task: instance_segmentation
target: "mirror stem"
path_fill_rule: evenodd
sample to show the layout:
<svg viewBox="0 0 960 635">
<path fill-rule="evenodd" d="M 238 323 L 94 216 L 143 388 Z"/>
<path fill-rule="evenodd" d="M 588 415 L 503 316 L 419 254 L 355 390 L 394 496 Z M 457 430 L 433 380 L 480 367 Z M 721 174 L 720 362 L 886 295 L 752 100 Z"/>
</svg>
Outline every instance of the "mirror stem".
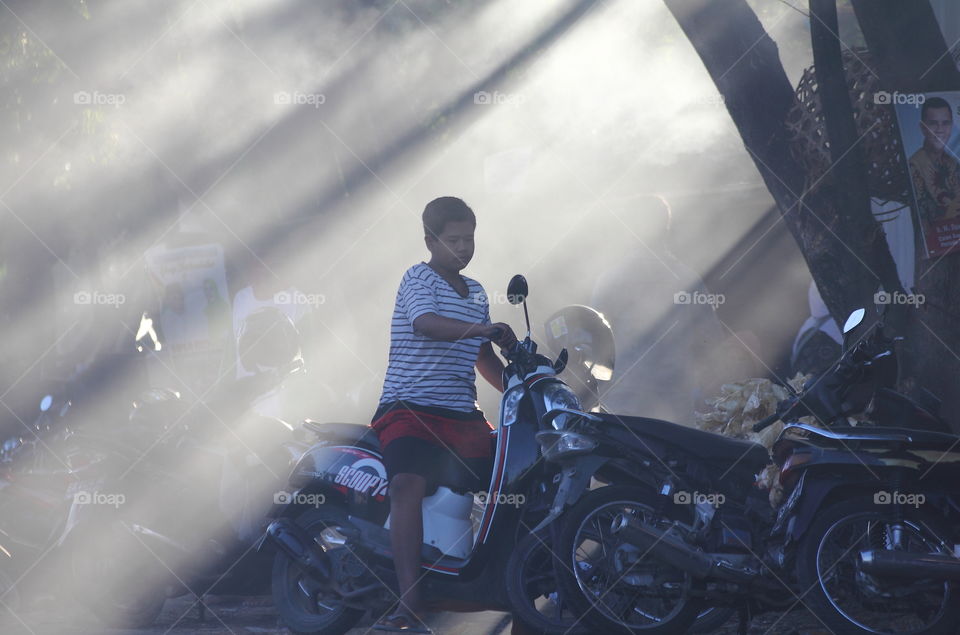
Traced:
<svg viewBox="0 0 960 635">
<path fill-rule="evenodd" d="M 527 329 L 526 337 L 529 338 L 531 335 L 531 331 L 529 318 L 527 306 L 525 299 L 524 298 L 523 305 Z"/>
</svg>

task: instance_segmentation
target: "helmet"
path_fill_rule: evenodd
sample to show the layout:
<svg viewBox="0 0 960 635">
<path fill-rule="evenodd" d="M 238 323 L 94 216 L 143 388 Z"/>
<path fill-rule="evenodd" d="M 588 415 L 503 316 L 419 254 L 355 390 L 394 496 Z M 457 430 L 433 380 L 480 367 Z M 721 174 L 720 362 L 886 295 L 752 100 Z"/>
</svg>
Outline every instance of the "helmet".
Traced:
<svg viewBox="0 0 960 635">
<path fill-rule="evenodd" d="M 611 326 L 602 314 L 589 306 L 581 305 L 571 305 L 562 308 L 550 316 L 545 323 L 545 327 L 548 346 L 557 351 L 566 347 L 572 361 L 582 363 L 597 380 L 606 381 L 612 377 L 615 358 L 615 345 Z"/>
<path fill-rule="evenodd" d="M 569 357 L 567 368 L 571 370 L 576 381 L 569 382 L 587 410 L 598 402 L 600 382 L 608 382 L 612 377 L 615 358 L 615 347 L 612 329 L 609 323 L 601 313 L 590 307 L 582 305 L 571 305 L 562 308 L 550 316 L 545 322 L 546 340 L 548 347 L 556 353 L 566 347 Z"/>
<path fill-rule="evenodd" d="M 264 307 L 248 315 L 241 326 L 238 339 L 240 360 L 247 370 L 258 370 L 277 369 L 301 359 L 300 334 L 290 318 L 275 307 Z"/>
</svg>

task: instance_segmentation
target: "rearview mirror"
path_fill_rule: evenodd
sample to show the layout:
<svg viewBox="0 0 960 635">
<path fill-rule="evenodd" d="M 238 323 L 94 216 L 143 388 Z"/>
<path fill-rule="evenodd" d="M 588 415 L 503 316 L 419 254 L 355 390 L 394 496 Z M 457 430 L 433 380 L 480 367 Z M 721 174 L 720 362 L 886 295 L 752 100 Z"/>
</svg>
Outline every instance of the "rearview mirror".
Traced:
<svg viewBox="0 0 960 635">
<path fill-rule="evenodd" d="M 516 305 L 523 303 L 528 294 L 528 287 L 527 282 L 524 276 L 517 274 L 510 279 L 507 290 L 507 296 L 508 300 L 511 304 Z"/>
<path fill-rule="evenodd" d="M 853 311 L 847 319 L 843 328 L 843 333 L 847 334 L 859 325 L 863 320 L 865 316 L 865 311 L 862 307 Z"/>
</svg>

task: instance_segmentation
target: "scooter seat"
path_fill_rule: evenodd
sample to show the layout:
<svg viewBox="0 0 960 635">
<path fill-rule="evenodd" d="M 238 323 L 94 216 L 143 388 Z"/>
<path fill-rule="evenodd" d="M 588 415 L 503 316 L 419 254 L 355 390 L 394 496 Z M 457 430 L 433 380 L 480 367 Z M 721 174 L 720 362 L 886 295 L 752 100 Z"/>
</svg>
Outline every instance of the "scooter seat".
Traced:
<svg viewBox="0 0 960 635">
<path fill-rule="evenodd" d="M 307 428 L 325 440 L 343 442 L 362 445 L 379 453 L 381 449 L 378 436 L 369 425 L 349 423 L 322 423 L 307 419 L 302 424 Z"/>
<path fill-rule="evenodd" d="M 686 426 L 652 418 L 606 414 L 600 415 L 610 425 L 624 426 L 638 437 L 649 436 L 680 448 L 685 451 L 707 460 L 729 462 L 754 467 L 763 466 L 770 462 L 769 453 L 765 447 L 754 442 L 736 439 Z"/>
</svg>

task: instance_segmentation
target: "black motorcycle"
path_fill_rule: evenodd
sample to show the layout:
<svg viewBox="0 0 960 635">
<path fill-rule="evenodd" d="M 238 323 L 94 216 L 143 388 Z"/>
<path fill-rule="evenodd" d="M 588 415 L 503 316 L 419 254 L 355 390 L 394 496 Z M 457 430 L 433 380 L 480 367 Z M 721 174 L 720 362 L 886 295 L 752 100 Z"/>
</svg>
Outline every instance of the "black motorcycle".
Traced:
<svg viewBox="0 0 960 635">
<path fill-rule="evenodd" d="M 519 538 L 546 515 L 556 487 L 556 467 L 542 460 L 535 435 L 549 422 L 578 416 L 582 404 L 572 389 L 557 377 L 567 363 L 566 349 L 554 361 L 537 352 L 527 319 L 527 336 L 506 352 L 505 384 L 489 468 L 478 474 L 470 473 L 452 453 L 436 482 L 430 483 L 424 500 L 423 593 L 429 606 L 456 611 L 510 610 L 504 583 L 505 568 Z M 290 500 L 272 510 L 276 520 L 269 525 L 262 543 L 277 549 L 273 575 L 273 599 L 282 619 L 293 632 L 330 635 L 348 631 L 368 609 L 376 616 L 385 613 L 398 598 L 389 537 L 389 486 L 377 436 L 368 425 L 307 422 L 318 439 L 290 475 Z M 513 304 L 524 303 L 528 290 L 522 275 L 512 278 L 507 293 Z"/>
<path fill-rule="evenodd" d="M 779 511 L 773 535 L 782 539 L 782 558 L 795 569 L 799 588 L 806 592 L 805 603 L 836 633 L 954 633 L 960 614 L 960 561 L 954 547 L 960 540 L 960 440 L 937 414 L 939 402 L 926 392 L 923 404 L 893 390 L 898 373 L 895 338 L 886 337 L 883 315 L 871 326 L 864 325 L 865 310 L 853 311 L 844 328 L 845 340 L 857 339 L 823 381 L 778 405 L 777 413 L 754 427 L 758 431 L 775 418 L 788 422 L 772 450 L 782 468 L 781 481 L 793 487 L 790 497 Z M 866 422 L 850 426 L 848 415 L 863 412 Z M 822 427 L 795 422 L 804 415 L 815 417 Z"/>
<path fill-rule="evenodd" d="M 521 538 L 507 565 L 506 587 L 514 614 L 544 633 L 563 635 L 588 629 L 588 625 L 568 598 L 568 593 L 559 586 L 555 568 L 561 564 L 554 559 L 553 546 L 558 537 L 559 523 L 552 523 L 555 511 L 533 532 Z M 547 318 L 544 325 L 545 341 L 552 350 L 559 351 L 564 348 L 569 351 L 569 360 L 565 370 L 567 381 L 577 394 L 585 411 L 606 413 L 601 397 L 605 387 L 612 380 L 616 354 L 612 329 L 605 317 L 593 308 L 581 305 L 570 305 L 562 308 Z M 690 633 L 710 633 L 726 623 L 734 615 L 731 609 L 708 606 L 699 611 Z M 583 465 L 574 466 L 570 462 L 582 463 L 581 453 L 563 453 L 555 444 L 557 437 L 548 431 L 540 437 L 546 442 L 542 449 L 555 464 L 577 470 Z M 608 468 L 601 471 L 606 485 L 636 484 L 635 476 L 628 472 L 616 473 Z M 562 474 L 563 488 L 571 502 L 582 493 L 579 487 L 574 488 L 566 475 Z"/>
<path fill-rule="evenodd" d="M 552 515 L 564 515 L 555 549 L 559 587 L 588 623 L 612 632 L 684 633 L 704 604 L 740 608 L 744 628 L 750 613 L 788 609 L 819 583 L 826 601 L 809 603 L 836 632 L 950 632 L 959 607 L 951 580 L 951 536 L 942 529 L 934 530 L 932 515 L 950 516 L 952 478 L 927 489 L 936 514 L 904 509 L 895 495 L 914 485 L 923 472 L 905 461 L 927 456 L 923 468 L 942 472 L 954 469 L 934 462 L 929 452 L 947 453 L 958 438 L 940 433 L 859 425 L 854 432 L 835 426 L 849 414 L 867 410 L 880 384 L 888 384 L 891 350 L 873 330 L 829 371 L 807 385 L 803 393 L 790 399 L 756 429 L 777 418 L 816 413 L 831 431 L 802 424 L 788 425 L 774 449 L 788 499 L 775 517 L 766 496 L 753 487 L 755 476 L 768 464 L 764 447 L 653 419 L 584 413 L 562 431 L 540 435 L 545 455 L 565 437 L 596 449 L 553 457 L 567 472 L 591 474 L 600 481 L 637 484 L 598 488 L 583 495 L 573 486 L 557 498 Z M 827 570 L 820 558 L 825 552 L 836 556 L 859 545 L 850 539 L 849 527 L 837 534 L 832 523 L 865 525 L 879 551 L 864 551 L 847 569 Z M 890 617 L 898 609 L 923 616 L 923 626 L 911 630 Z M 895 584 L 875 577 L 890 574 L 892 557 L 905 566 Z M 891 504 L 864 499 L 871 493 L 892 498 Z M 850 335 L 863 317 L 862 313 L 844 329 Z M 878 626 L 866 625 L 870 611 L 877 613 Z M 907 570 L 914 577 L 912 589 L 903 582 Z M 837 601 L 839 590 L 851 590 L 841 601 Z M 920 426 L 935 420 L 925 416 Z M 904 602 L 891 600 L 902 593 Z"/>
</svg>

